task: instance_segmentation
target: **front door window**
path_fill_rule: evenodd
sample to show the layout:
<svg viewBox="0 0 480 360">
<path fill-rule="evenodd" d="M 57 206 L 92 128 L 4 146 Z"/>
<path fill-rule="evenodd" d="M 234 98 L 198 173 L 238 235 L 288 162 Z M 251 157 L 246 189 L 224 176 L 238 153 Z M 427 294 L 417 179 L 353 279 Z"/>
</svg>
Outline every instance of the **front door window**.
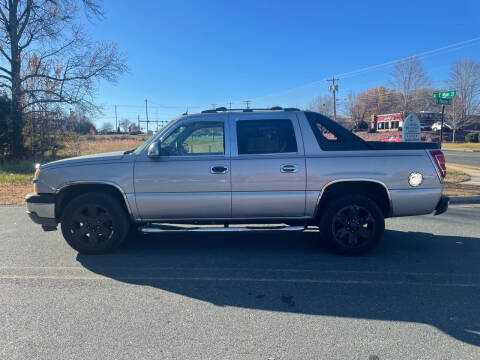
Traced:
<svg viewBox="0 0 480 360">
<path fill-rule="evenodd" d="M 225 155 L 224 134 L 224 127 L 223 122 L 193 122 L 178 126 L 161 144 L 161 154 L 165 156 L 178 156 L 201 155 Z"/>
</svg>

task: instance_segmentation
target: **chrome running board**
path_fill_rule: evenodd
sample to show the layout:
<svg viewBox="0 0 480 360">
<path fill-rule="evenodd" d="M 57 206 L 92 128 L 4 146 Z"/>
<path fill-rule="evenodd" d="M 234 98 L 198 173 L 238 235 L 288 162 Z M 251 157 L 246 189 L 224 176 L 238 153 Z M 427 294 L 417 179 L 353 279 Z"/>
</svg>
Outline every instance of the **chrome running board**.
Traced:
<svg viewBox="0 0 480 360">
<path fill-rule="evenodd" d="M 301 231 L 305 230 L 305 226 L 266 226 L 262 227 L 258 226 L 234 227 L 187 227 L 173 226 L 151 225 L 146 226 L 141 226 L 138 228 L 140 232 L 147 233 L 152 233 L 175 232 L 234 232 L 257 231 Z"/>
</svg>

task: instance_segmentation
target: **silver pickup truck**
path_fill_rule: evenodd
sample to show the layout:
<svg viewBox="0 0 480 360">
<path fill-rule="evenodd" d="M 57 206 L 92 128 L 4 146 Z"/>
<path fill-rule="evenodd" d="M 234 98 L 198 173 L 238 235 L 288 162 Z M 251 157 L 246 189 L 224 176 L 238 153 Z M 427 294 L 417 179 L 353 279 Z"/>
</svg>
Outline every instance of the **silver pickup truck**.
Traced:
<svg viewBox="0 0 480 360">
<path fill-rule="evenodd" d="M 28 215 L 46 231 L 55 230 L 60 222 L 64 238 L 73 248 L 82 253 L 106 253 L 119 247 L 128 237 L 132 230 L 153 233 L 170 231 L 254 231 L 269 229 L 284 231 L 301 231 L 308 227 L 319 227 L 319 236 L 341 253 L 358 254 L 370 249 L 383 237 L 384 218 L 446 212 L 449 199 L 441 194 L 446 173 L 444 156 L 436 143 L 396 143 L 366 142 L 328 118 L 317 113 L 290 108 L 228 110 L 219 108 L 177 118 L 135 150 L 77 157 L 53 162 L 38 166 L 34 180 L 34 193 L 27 195 L 26 202 Z"/>
</svg>

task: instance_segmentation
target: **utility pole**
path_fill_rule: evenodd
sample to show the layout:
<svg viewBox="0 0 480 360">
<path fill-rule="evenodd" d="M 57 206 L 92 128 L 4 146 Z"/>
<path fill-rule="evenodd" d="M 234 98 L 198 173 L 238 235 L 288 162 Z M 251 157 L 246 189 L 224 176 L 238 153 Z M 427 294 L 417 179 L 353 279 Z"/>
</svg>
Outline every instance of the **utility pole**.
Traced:
<svg viewBox="0 0 480 360">
<path fill-rule="evenodd" d="M 115 122 L 116 120 L 115 127 L 115 132 L 118 132 L 118 126 L 117 111 L 117 105 L 115 105 Z"/>
<path fill-rule="evenodd" d="M 147 135 L 149 130 L 149 125 L 148 110 L 148 101 L 149 100 L 145 99 L 145 107 L 146 115 L 147 131 Z"/>
<path fill-rule="evenodd" d="M 338 90 L 338 84 L 336 84 L 336 81 L 340 80 L 339 79 L 332 77 L 332 79 L 327 79 L 327 82 L 331 82 L 332 84 L 328 86 L 329 91 L 333 93 L 334 113 L 334 118 L 335 122 L 337 120 L 336 115 L 336 93 Z"/>
<path fill-rule="evenodd" d="M 137 118 L 137 124 L 139 131 L 141 131 L 140 124 L 140 116 L 138 113 Z"/>
<path fill-rule="evenodd" d="M 232 107 L 232 103 L 230 100 L 229 104 L 229 108 L 231 112 Z"/>
<path fill-rule="evenodd" d="M 441 121 L 440 138 L 440 148 L 441 148 L 443 140 L 443 134 L 444 120 L 444 116 L 445 106 L 446 105 L 442 104 L 442 114 Z"/>
<path fill-rule="evenodd" d="M 246 109 L 249 109 L 249 104 L 252 102 L 249 100 L 245 100 L 244 102 L 246 105 Z"/>
</svg>

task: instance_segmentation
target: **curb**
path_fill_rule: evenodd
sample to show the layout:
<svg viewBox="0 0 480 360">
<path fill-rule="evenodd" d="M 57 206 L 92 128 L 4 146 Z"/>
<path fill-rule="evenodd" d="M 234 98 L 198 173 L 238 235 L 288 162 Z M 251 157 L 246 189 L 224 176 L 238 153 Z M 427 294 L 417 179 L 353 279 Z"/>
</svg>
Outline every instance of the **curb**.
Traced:
<svg viewBox="0 0 480 360">
<path fill-rule="evenodd" d="M 446 149 L 444 148 L 440 150 L 445 151 L 460 152 L 480 152 L 480 150 L 469 150 L 471 149 L 460 150 Z"/>
<path fill-rule="evenodd" d="M 475 195 L 477 196 L 450 196 L 449 203 L 450 204 L 480 204 L 480 195 Z"/>
</svg>

